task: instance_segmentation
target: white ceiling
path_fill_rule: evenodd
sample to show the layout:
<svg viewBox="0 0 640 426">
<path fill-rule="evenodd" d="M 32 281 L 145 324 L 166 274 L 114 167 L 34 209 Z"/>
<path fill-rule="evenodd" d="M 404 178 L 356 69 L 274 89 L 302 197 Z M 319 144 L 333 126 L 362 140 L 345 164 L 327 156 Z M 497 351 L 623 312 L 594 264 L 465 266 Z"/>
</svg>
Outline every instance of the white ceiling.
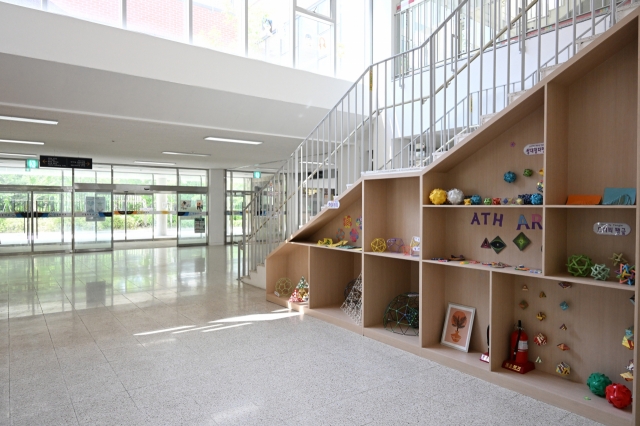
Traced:
<svg viewBox="0 0 640 426">
<path fill-rule="evenodd" d="M 93 158 L 95 163 L 131 164 L 134 160 L 172 162 L 185 167 L 228 168 L 278 161 L 286 158 L 327 112 L 320 108 L 185 85 L 5 54 L 0 54 L 0 115 L 59 120 L 58 126 L 0 121 L 0 139 L 12 139 L 44 141 L 44 147 L 0 143 L 0 152 L 70 155 Z M 208 136 L 264 141 L 262 145 L 254 146 L 205 141 Z M 208 157 L 193 157 L 165 155 L 161 151 L 195 152 L 212 155 Z"/>
</svg>

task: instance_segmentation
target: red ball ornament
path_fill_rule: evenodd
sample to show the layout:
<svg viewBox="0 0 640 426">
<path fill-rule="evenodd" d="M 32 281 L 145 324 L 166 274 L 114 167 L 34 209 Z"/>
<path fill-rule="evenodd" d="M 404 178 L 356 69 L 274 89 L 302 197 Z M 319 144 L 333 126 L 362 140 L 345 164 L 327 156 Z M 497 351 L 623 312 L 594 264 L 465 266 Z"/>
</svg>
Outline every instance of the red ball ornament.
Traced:
<svg viewBox="0 0 640 426">
<path fill-rule="evenodd" d="M 632 394 L 630 390 L 625 386 L 621 384 L 612 384 L 607 386 L 605 392 L 607 401 L 616 407 L 616 408 L 623 409 L 632 403 Z"/>
</svg>

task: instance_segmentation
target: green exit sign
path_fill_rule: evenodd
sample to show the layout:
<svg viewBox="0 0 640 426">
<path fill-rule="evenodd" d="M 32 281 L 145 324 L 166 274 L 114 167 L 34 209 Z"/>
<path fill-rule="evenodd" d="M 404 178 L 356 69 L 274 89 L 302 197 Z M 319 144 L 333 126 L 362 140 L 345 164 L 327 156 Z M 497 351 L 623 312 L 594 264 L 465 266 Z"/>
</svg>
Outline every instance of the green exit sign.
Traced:
<svg viewBox="0 0 640 426">
<path fill-rule="evenodd" d="M 254 171 L 253 174 L 253 178 L 257 179 L 260 178 L 261 178 L 261 172 L 259 171 Z"/>
<path fill-rule="evenodd" d="M 37 159 L 26 159 L 25 162 L 25 167 L 28 169 L 35 169 L 39 168 L 39 160 Z"/>
</svg>

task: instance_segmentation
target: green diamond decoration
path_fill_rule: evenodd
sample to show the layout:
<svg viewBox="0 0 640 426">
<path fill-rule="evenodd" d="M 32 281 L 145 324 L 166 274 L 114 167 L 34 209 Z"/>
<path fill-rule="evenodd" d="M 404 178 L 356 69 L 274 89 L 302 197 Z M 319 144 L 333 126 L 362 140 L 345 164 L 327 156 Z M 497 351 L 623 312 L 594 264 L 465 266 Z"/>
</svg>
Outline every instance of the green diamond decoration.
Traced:
<svg viewBox="0 0 640 426">
<path fill-rule="evenodd" d="M 522 231 L 513 241 L 515 245 L 519 248 L 520 251 L 523 251 L 531 242 L 531 241 Z"/>
<path fill-rule="evenodd" d="M 506 248 L 506 245 L 502 239 L 498 236 L 491 241 L 490 245 L 493 250 L 498 254 L 499 253 Z"/>
</svg>

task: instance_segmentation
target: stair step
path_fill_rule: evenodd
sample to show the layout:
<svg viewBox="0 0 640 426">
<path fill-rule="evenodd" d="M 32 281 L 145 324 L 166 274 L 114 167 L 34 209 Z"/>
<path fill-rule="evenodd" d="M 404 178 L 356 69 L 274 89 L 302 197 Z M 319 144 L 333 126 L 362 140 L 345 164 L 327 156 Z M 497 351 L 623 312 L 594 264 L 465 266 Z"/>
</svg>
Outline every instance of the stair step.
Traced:
<svg viewBox="0 0 640 426">
<path fill-rule="evenodd" d="M 595 35 L 583 38 L 576 40 L 576 53 L 580 52 L 583 49 L 587 46 L 599 36 L 601 34 L 597 34 Z"/>
<path fill-rule="evenodd" d="M 466 137 L 468 137 L 471 133 L 467 131 L 464 131 L 454 136 L 454 146 L 458 144 L 463 141 Z"/>
<path fill-rule="evenodd" d="M 616 10 L 616 22 L 618 22 L 628 15 L 636 8 L 640 5 L 640 3 L 632 3 L 628 5 L 621 7 Z"/>
<path fill-rule="evenodd" d="M 521 96 L 526 93 L 526 90 L 522 90 L 524 91 L 513 92 L 509 93 L 508 96 L 508 106 Z"/>
<path fill-rule="evenodd" d="M 540 80 L 544 79 L 556 70 L 561 66 L 564 64 L 555 64 L 557 65 L 548 66 L 540 69 Z"/>
<path fill-rule="evenodd" d="M 481 125 L 483 125 L 494 117 L 497 113 L 493 113 L 491 114 L 487 114 L 483 115 L 480 117 L 480 121 Z"/>
</svg>

